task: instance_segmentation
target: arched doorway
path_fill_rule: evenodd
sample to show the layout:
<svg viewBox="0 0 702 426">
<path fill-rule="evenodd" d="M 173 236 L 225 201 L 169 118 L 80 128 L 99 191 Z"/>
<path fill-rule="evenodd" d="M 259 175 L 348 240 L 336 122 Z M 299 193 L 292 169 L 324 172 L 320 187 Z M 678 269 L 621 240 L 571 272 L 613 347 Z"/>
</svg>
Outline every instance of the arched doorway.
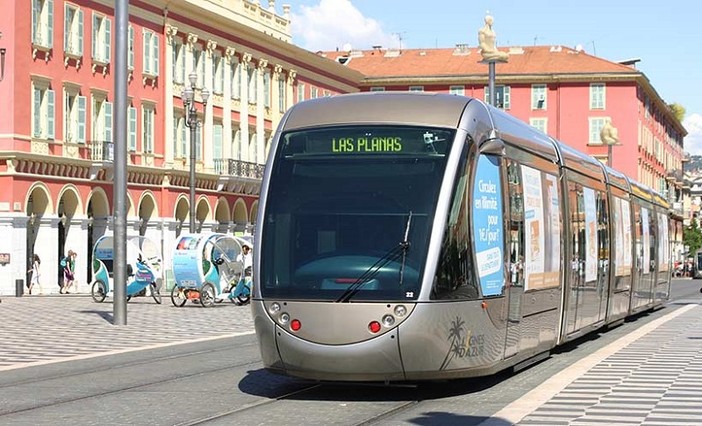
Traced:
<svg viewBox="0 0 702 426">
<path fill-rule="evenodd" d="M 215 210 L 215 220 L 217 223 L 215 228 L 215 232 L 223 233 L 227 233 L 229 228 L 230 218 L 230 214 L 229 207 L 225 198 L 221 197 L 217 202 Z"/>
<path fill-rule="evenodd" d="M 196 205 L 196 220 L 195 222 L 196 232 L 201 232 L 203 223 L 209 218 L 211 209 L 206 197 L 201 197 Z"/>
<path fill-rule="evenodd" d="M 47 217 L 53 209 L 48 188 L 41 183 L 36 183 L 33 187 L 29 189 L 27 199 L 25 203 L 27 218 L 28 216 L 26 238 L 26 260 L 25 271 L 29 271 L 32 266 L 32 261 L 34 254 L 38 255 L 43 266 L 43 274 L 45 278 L 40 281 L 40 288 L 35 290 L 44 293 L 51 293 L 59 289 L 51 284 L 53 274 L 49 271 L 53 271 L 52 265 L 56 265 L 58 261 L 56 256 L 50 245 L 45 244 L 52 240 L 51 222 Z M 28 280 L 31 278 L 28 273 L 25 279 Z"/>
<path fill-rule="evenodd" d="M 79 254 L 76 267 L 76 283 L 85 282 L 86 276 L 81 272 L 87 263 L 87 258 L 86 253 L 89 249 L 86 245 L 81 228 L 81 223 L 76 221 L 78 215 L 82 213 L 81 208 L 81 204 L 78 191 L 73 185 L 68 185 L 63 188 L 59 194 L 57 207 L 55 212 L 58 218 L 57 229 L 58 234 L 56 250 L 59 259 L 66 255 L 68 250 L 72 250 Z M 63 275 L 59 268 L 56 268 L 59 284 L 63 279 Z"/>
<path fill-rule="evenodd" d="M 240 197 L 234 204 L 233 212 L 234 232 L 235 235 L 242 235 L 246 229 L 246 225 L 248 222 L 248 214 L 245 202 Z"/>
<path fill-rule="evenodd" d="M 107 232 L 110 213 L 108 198 L 105 192 L 102 188 L 95 188 L 89 196 L 86 213 L 87 217 L 87 245 L 88 249 L 87 256 L 87 283 L 92 283 L 92 255 L 94 243 Z"/>
</svg>

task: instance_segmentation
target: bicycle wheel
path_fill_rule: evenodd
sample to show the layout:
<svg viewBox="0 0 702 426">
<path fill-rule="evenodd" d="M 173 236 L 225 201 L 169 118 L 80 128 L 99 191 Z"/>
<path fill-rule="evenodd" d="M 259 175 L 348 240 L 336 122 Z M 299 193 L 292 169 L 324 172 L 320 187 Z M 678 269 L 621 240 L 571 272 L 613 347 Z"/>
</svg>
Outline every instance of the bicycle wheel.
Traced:
<svg viewBox="0 0 702 426">
<path fill-rule="evenodd" d="M 205 283 L 202 287 L 200 291 L 200 302 L 203 307 L 210 307 L 214 305 L 215 301 L 216 292 L 214 286 L 210 283 Z"/>
<path fill-rule="evenodd" d="M 151 283 L 151 294 L 154 300 L 157 304 L 161 304 L 162 302 L 162 297 L 156 283 Z"/>
<path fill-rule="evenodd" d="M 105 284 L 101 281 L 95 281 L 92 286 L 91 290 L 91 294 L 92 298 L 95 302 L 102 303 L 105 299 L 107 294 Z"/>
<path fill-rule="evenodd" d="M 184 306 L 187 301 L 187 296 L 186 298 L 185 290 L 181 288 L 176 285 L 172 288 L 171 293 L 171 300 L 174 306 L 179 307 Z"/>
</svg>

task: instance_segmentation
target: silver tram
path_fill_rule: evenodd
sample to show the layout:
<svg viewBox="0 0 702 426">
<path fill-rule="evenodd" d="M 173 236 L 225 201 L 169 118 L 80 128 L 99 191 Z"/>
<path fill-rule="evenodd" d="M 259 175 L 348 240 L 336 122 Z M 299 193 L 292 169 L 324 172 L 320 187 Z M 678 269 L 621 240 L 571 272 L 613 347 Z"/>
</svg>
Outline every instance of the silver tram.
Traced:
<svg viewBox="0 0 702 426">
<path fill-rule="evenodd" d="M 264 366 L 272 372 L 318 380 L 349 381 L 417 381 L 487 375 L 511 366 L 518 368 L 543 357 L 556 346 L 641 311 L 658 307 L 668 298 L 670 281 L 668 204 L 662 196 L 479 100 L 453 95 L 387 92 L 344 95 L 301 102 L 287 111 L 274 138 L 263 179 L 257 225 L 252 308 Z"/>
</svg>

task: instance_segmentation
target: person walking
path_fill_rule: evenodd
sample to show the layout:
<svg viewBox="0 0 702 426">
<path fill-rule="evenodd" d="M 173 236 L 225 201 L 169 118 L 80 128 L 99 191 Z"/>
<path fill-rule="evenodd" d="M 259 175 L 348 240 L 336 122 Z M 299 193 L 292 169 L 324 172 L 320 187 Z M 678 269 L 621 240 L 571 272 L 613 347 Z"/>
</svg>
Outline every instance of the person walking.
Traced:
<svg viewBox="0 0 702 426">
<path fill-rule="evenodd" d="M 73 250 L 69 250 L 67 255 L 62 262 L 64 279 L 64 283 L 62 289 L 61 287 L 60 293 L 65 294 L 69 294 L 69 290 L 74 284 L 75 258 L 77 255 Z"/>
<path fill-rule="evenodd" d="M 31 275 L 30 278 L 30 282 L 28 288 L 28 294 L 32 295 L 32 291 L 35 285 L 38 285 L 39 289 L 39 293 L 42 294 L 43 292 L 40 281 L 40 267 L 41 261 L 39 256 L 35 253 L 33 256 L 33 261 L 32 268 L 28 271 Z"/>
</svg>

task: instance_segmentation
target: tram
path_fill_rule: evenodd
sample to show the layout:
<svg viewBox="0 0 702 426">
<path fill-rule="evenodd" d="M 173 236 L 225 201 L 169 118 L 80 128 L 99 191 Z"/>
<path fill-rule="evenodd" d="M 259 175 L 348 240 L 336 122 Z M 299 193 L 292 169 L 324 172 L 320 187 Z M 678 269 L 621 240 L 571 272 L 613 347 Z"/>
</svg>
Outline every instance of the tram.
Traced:
<svg viewBox="0 0 702 426">
<path fill-rule="evenodd" d="M 274 137 L 263 179 L 256 233 L 252 309 L 264 367 L 275 373 L 323 381 L 425 381 L 488 375 L 510 367 L 518 369 L 547 356 L 552 348 L 595 330 L 622 322 L 629 315 L 659 307 L 668 299 L 670 285 L 669 206 L 662 195 L 479 100 L 455 95 L 397 92 L 337 95 L 303 102 L 287 111 Z"/>
</svg>

